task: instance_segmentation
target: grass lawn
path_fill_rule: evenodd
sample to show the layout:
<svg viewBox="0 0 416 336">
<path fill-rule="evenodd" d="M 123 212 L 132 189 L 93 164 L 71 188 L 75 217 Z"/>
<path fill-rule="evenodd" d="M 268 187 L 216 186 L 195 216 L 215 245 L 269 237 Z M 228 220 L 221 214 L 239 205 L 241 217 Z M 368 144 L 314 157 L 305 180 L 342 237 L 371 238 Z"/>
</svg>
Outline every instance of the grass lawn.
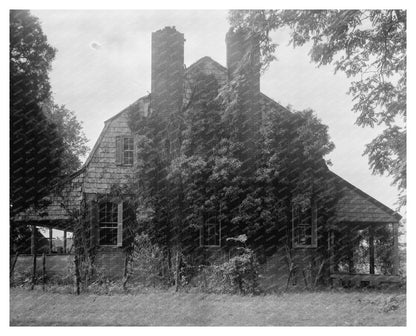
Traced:
<svg viewBox="0 0 416 336">
<path fill-rule="evenodd" d="M 108 325 L 155 326 L 326 326 L 406 326 L 406 298 L 404 293 L 368 292 L 320 292 L 288 293 L 280 295 L 248 296 L 217 295 L 196 293 L 176 293 L 168 291 L 151 291 L 147 293 L 104 295 L 83 294 L 79 296 L 71 294 L 60 294 L 38 290 L 30 291 L 26 289 L 12 288 L 10 292 L 10 325 Z"/>
</svg>

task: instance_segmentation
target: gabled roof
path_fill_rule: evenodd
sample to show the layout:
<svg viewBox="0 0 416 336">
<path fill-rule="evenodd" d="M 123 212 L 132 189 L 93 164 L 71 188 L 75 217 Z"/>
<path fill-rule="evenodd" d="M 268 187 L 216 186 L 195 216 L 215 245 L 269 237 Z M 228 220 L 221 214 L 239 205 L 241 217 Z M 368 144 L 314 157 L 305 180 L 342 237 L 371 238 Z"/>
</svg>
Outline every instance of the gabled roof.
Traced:
<svg viewBox="0 0 416 336">
<path fill-rule="evenodd" d="M 186 71 L 192 71 L 193 69 L 203 65 L 210 64 L 215 67 L 220 71 L 225 73 L 227 72 L 227 68 L 223 66 L 219 63 L 214 60 L 210 57 L 208 56 L 206 56 L 201 58 L 195 62 L 186 69 Z"/>
<path fill-rule="evenodd" d="M 138 99 L 127 107 L 115 115 L 104 121 L 104 127 L 99 136 L 87 158 L 81 169 L 85 169 L 88 165 L 93 157 L 98 148 L 100 143 L 108 128 L 111 122 L 112 121 L 121 115 L 125 113 L 128 113 L 132 111 L 136 111 L 140 109 L 141 104 L 146 100 L 149 99 L 150 101 L 150 94 L 147 95 L 142 97 Z"/>
<path fill-rule="evenodd" d="M 81 170 L 87 167 L 99 146 L 100 143 L 104 135 L 108 128 L 109 123 L 124 113 L 132 111 L 138 111 L 142 103 L 147 100 L 151 100 L 151 93 L 141 97 L 128 106 L 118 113 L 108 119 L 104 121 L 104 127 L 82 167 Z M 222 65 L 208 56 L 206 56 L 201 58 L 189 66 L 185 71 L 185 73 L 190 73 L 196 70 L 201 67 L 211 67 L 216 69 L 223 74 L 227 76 L 227 68 Z M 273 105 L 277 110 L 286 112 L 287 113 L 291 113 L 289 110 L 278 103 L 274 100 L 262 93 L 261 92 L 261 97 L 268 103 Z"/>
<path fill-rule="evenodd" d="M 111 122 L 122 114 L 131 111 L 139 111 L 140 107 L 144 101 L 151 99 L 151 93 L 138 99 L 120 112 L 105 121 L 105 124 L 103 129 L 88 157 L 80 171 L 74 174 L 77 174 L 86 168 L 97 150 L 101 141 Z M 354 190 L 358 194 L 399 221 L 401 217 L 398 213 L 388 207 L 358 188 L 336 174 L 331 172 L 338 181 L 349 189 Z M 227 69 L 219 63 L 212 59 L 211 57 L 205 56 L 195 62 L 186 69 L 184 73 L 188 74 L 196 70 L 201 67 L 215 69 L 220 73 L 226 76 L 227 74 Z M 285 113 L 293 113 L 274 100 L 262 93 L 261 92 L 261 97 L 266 104 L 271 104 L 277 111 Z"/>
<path fill-rule="evenodd" d="M 122 114 L 128 112 L 135 110 L 136 110 L 141 107 L 140 106 L 140 105 L 144 100 L 149 99 L 150 101 L 150 94 L 141 97 L 124 109 L 120 112 L 115 115 L 104 121 L 104 123 L 108 123 L 115 119 Z"/>
</svg>

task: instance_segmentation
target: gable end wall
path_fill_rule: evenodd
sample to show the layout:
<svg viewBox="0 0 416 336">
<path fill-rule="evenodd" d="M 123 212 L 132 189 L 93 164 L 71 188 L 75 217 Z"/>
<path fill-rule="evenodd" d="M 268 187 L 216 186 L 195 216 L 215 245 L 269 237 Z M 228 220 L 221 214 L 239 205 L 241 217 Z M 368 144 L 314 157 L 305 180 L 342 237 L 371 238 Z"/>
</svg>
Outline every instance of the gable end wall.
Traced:
<svg viewBox="0 0 416 336">
<path fill-rule="evenodd" d="M 370 199 L 365 197 L 346 185 L 343 189 L 343 196 L 338 203 L 337 208 L 337 222 L 373 222 L 388 223 L 397 222 L 398 219 L 373 203 Z"/>
<path fill-rule="evenodd" d="M 116 165 L 116 136 L 132 136 L 132 133 L 128 125 L 128 116 L 127 112 L 119 115 L 115 118 L 109 121 L 107 127 L 95 152 L 91 158 L 86 171 L 84 183 L 84 193 L 97 193 L 104 194 L 109 193 L 112 185 L 126 184 L 130 182 L 133 177 L 133 166 Z"/>
</svg>

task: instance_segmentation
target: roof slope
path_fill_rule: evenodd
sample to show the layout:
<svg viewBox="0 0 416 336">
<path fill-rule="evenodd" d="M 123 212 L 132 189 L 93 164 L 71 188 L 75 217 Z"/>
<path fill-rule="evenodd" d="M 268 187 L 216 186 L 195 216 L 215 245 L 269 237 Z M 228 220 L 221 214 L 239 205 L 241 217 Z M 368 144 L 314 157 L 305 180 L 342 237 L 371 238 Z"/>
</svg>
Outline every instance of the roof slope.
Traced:
<svg viewBox="0 0 416 336">
<path fill-rule="evenodd" d="M 363 222 L 392 222 L 400 220 L 401 216 L 394 211 L 353 185 L 334 173 L 332 173 L 337 181 L 340 182 L 344 189 L 344 196 L 341 200 L 337 210 L 339 221 L 345 221 L 350 222 L 354 221 Z M 104 123 L 104 127 L 100 135 L 83 166 L 77 173 L 73 174 L 72 178 L 65 181 L 67 183 L 73 179 L 77 179 L 91 163 L 92 159 L 96 154 L 103 139 L 113 121 L 120 117 L 127 117 L 123 114 L 136 113 L 140 113 L 146 115 L 150 112 L 151 93 L 138 99 L 120 112 L 108 119 Z M 207 56 L 200 59 L 188 67 L 185 72 L 185 100 L 187 95 L 186 90 L 191 90 L 191 84 L 195 74 L 199 72 L 209 75 L 213 75 L 221 85 L 227 81 L 227 69 L 223 66 L 211 58 Z M 261 104 L 263 110 L 273 110 L 282 113 L 291 113 L 289 110 L 269 97 L 261 93 Z"/>
<path fill-rule="evenodd" d="M 330 173 L 334 176 L 336 182 L 341 186 L 342 196 L 337 205 L 337 221 L 340 222 L 356 222 L 354 223 L 365 222 L 391 223 L 400 221 L 402 217 L 396 212 L 344 179 L 338 175 L 331 171 Z"/>
<path fill-rule="evenodd" d="M 345 188 L 345 195 L 338 208 L 339 220 L 350 221 L 370 221 L 391 222 L 400 220 L 401 216 L 391 209 L 344 179 L 332 172 L 331 172 L 338 181 Z M 196 73 L 201 72 L 208 75 L 214 75 L 217 80 L 220 84 L 224 84 L 227 79 L 227 68 L 214 60 L 210 57 L 206 56 L 191 64 L 185 71 L 186 80 L 185 81 L 185 97 L 186 95 L 186 89 L 190 89 L 190 84 Z M 90 159 L 96 150 L 102 136 L 105 132 L 109 122 L 125 113 L 151 113 L 143 110 L 149 109 L 149 105 L 151 100 L 151 94 L 140 98 L 123 110 L 109 119 L 105 121 L 105 125 L 103 130 L 89 157 L 86 161 L 84 167 L 88 166 Z M 262 93 L 261 94 L 261 104 L 263 109 L 268 110 L 273 110 L 280 113 L 293 113 L 274 100 Z"/>
</svg>

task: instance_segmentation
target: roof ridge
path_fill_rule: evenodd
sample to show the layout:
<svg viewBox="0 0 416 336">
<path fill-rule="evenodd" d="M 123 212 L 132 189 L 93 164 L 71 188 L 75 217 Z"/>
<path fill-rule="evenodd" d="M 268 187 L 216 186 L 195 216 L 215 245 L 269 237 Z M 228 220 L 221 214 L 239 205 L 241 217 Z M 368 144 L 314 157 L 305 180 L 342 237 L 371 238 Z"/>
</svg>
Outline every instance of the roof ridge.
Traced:
<svg viewBox="0 0 416 336">
<path fill-rule="evenodd" d="M 123 113 L 129 110 L 129 109 L 133 107 L 140 102 L 140 101 L 145 99 L 150 96 L 150 93 L 137 99 L 132 103 L 116 114 L 109 118 L 104 121 L 104 123 L 108 123 L 110 121 L 114 119 Z"/>
<path fill-rule="evenodd" d="M 212 62 L 212 63 L 223 71 L 227 71 L 227 68 L 222 65 L 209 56 L 204 56 L 193 63 L 185 70 L 188 71 L 192 68 L 197 66 L 203 62 L 205 61 L 209 61 Z"/>
</svg>

